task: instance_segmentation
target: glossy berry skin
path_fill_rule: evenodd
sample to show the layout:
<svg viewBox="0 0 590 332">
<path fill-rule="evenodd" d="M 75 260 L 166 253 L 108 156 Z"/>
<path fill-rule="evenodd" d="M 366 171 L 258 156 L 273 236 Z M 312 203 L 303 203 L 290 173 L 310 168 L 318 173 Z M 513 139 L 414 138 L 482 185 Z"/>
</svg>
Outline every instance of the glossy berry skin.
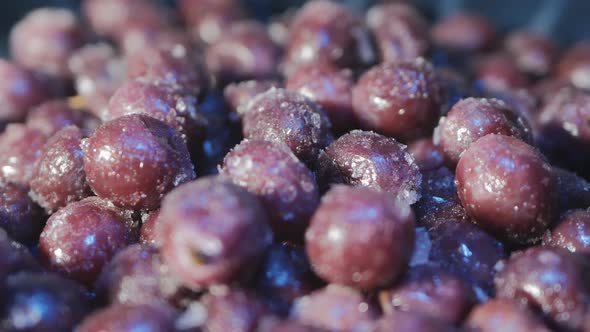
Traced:
<svg viewBox="0 0 590 332">
<path fill-rule="evenodd" d="M 75 125 L 73 126 L 83 127 L 85 119 L 87 115 L 81 111 L 72 109 L 66 100 L 58 99 L 45 102 L 30 111 L 27 116 L 26 121 L 27 127 L 38 130 L 49 137 L 65 127 Z"/>
<path fill-rule="evenodd" d="M 430 37 L 425 19 L 412 7 L 404 4 L 383 4 L 374 6 L 367 12 L 366 17 L 367 24 L 373 32 L 379 53 L 381 62 L 410 61 L 416 58 L 426 56 L 430 48 Z"/>
<path fill-rule="evenodd" d="M 478 227 L 468 222 L 450 219 L 452 220 L 445 220 L 428 231 L 431 241 L 431 245 L 429 255 L 429 259 L 444 268 L 455 273 L 475 286 L 479 288 L 488 294 L 494 294 L 494 289 L 493 280 L 496 272 L 495 267 L 497 263 L 506 257 L 506 251 L 503 243 L 497 240 Z"/>
<path fill-rule="evenodd" d="M 420 198 L 420 188 L 422 177 L 418 167 L 413 158 L 404 145 L 393 139 L 371 132 L 356 130 L 342 136 L 324 150 L 320 159 L 320 177 L 335 182 L 342 182 L 357 187 L 365 187 L 379 191 L 388 192 L 402 202 L 409 204 L 415 203 Z"/>
<path fill-rule="evenodd" d="M 257 291 L 269 300 L 272 309 L 280 314 L 287 314 L 292 303 L 296 298 L 304 296 L 321 286 L 321 281 L 315 276 L 303 247 L 286 243 L 272 245 L 261 265 L 257 277 L 255 277 Z"/>
<path fill-rule="evenodd" d="M 292 72 L 288 77 L 286 83 L 287 90 L 295 91 L 318 103 L 326 113 L 334 127 L 334 131 L 338 133 L 345 133 L 357 127 L 357 120 L 352 108 L 352 90 L 354 83 L 351 71 L 339 69 L 330 65 L 317 63 L 299 67 Z"/>
<path fill-rule="evenodd" d="M 133 79 L 141 77 L 150 82 L 162 85 L 170 85 L 200 100 L 208 90 L 209 81 L 202 67 L 201 61 L 193 51 L 189 49 L 171 49 L 156 45 L 150 45 L 128 55 L 127 75 L 128 79 Z"/>
<path fill-rule="evenodd" d="M 149 245 L 133 244 L 116 254 L 113 258 L 103 269 L 96 283 L 96 292 L 110 303 L 117 303 L 134 305 L 167 303 L 174 304 L 174 297 L 179 292 L 180 284 L 171 274 L 169 269 L 163 262 L 158 249 Z"/>
<path fill-rule="evenodd" d="M 315 272 L 323 279 L 331 282 L 364 289 L 370 289 L 382 286 L 394 280 L 404 272 L 413 250 L 415 234 L 414 225 L 414 216 L 408 205 L 398 202 L 388 193 L 374 191 L 367 188 L 355 188 L 337 184 L 322 198 L 322 202 L 312 219 L 310 226 L 306 232 L 306 251 Z"/>
<path fill-rule="evenodd" d="M 485 135 L 492 134 L 500 134 L 509 136 L 513 136 L 529 143 L 532 141 L 532 133 L 527 121 L 512 109 L 509 105 L 498 99 L 476 98 L 468 98 L 460 101 L 453 106 L 448 114 L 440 120 L 435 136 L 435 143 L 439 145 L 449 163 L 455 165 L 459 160 L 463 152 L 474 142 Z"/>
<path fill-rule="evenodd" d="M 145 78 L 137 78 L 139 79 L 130 80 L 123 84 L 114 94 L 110 99 L 108 109 L 102 116 L 103 120 L 107 121 L 131 114 L 145 114 L 161 121 L 165 123 L 181 133 L 187 141 L 198 136 L 203 136 L 204 126 L 205 121 L 200 115 L 197 110 L 197 100 L 193 95 L 173 85 L 165 84 L 159 84 Z"/>
<path fill-rule="evenodd" d="M 162 305 L 135 305 L 115 304 L 95 312 L 85 318 L 83 322 L 76 328 L 76 332 L 105 332 L 128 331 L 140 330 L 154 332 L 167 332 L 176 330 L 174 324 L 177 314 L 172 308 Z"/>
<path fill-rule="evenodd" d="M 309 2 L 297 12 L 290 26 L 289 40 L 286 46 L 284 61 L 287 69 L 312 63 L 325 63 L 341 67 L 353 67 L 363 63 L 363 55 L 360 50 L 363 42 L 360 21 L 349 8 L 333 1 L 318 0 Z"/>
<path fill-rule="evenodd" d="M 373 332 L 387 332 L 391 331 L 406 332 L 452 332 L 457 330 L 450 324 L 419 313 L 396 310 L 386 314 L 375 323 Z"/>
<path fill-rule="evenodd" d="M 423 138 L 412 142 L 408 144 L 407 149 L 414 159 L 416 163 L 421 171 L 427 171 L 434 170 L 444 165 L 444 157 L 443 153 L 439 147 L 435 145 L 432 138 Z"/>
<path fill-rule="evenodd" d="M 278 81 L 268 79 L 266 80 L 253 80 L 231 83 L 224 88 L 224 94 L 225 100 L 231 110 L 236 112 L 239 115 L 244 113 L 244 111 L 247 107 L 248 103 L 258 95 L 267 91 L 273 88 L 281 88 L 282 84 Z"/>
<path fill-rule="evenodd" d="M 0 283 L 4 283 L 5 278 L 20 271 L 38 272 L 42 270 L 37 261 L 26 247 L 10 238 L 4 229 L 0 228 L 0 250 L 3 254 L 0 258 Z"/>
<path fill-rule="evenodd" d="M 35 244 L 42 229 L 45 219 L 42 211 L 39 207 L 27 194 L 27 188 L 18 185 L 7 183 L 0 183 L 0 226 L 12 239 L 25 244 Z"/>
<path fill-rule="evenodd" d="M 222 286 L 218 293 L 215 292 L 207 293 L 201 301 L 207 313 L 207 318 L 203 327 L 205 331 L 216 332 L 232 331 L 241 332 L 252 332 L 257 331 L 256 329 L 260 319 L 268 313 L 266 306 L 257 295 L 248 291 L 240 289 L 228 289 Z"/>
<path fill-rule="evenodd" d="M 30 183 L 30 195 L 40 206 L 50 213 L 71 203 L 82 199 L 90 195 L 91 191 L 86 180 L 81 143 L 83 137 L 81 132 L 76 126 L 69 126 L 59 131 L 48 140 L 34 166 Z"/>
<path fill-rule="evenodd" d="M 104 266 L 119 251 L 136 241 L 137 233 L 137 228 L 122 211 L 106 201 L 96 197 L 90 197 L 81 201 L 72 203 L 55 213 L 48 219 L 39 241 L 39 256 L 41 261 L 51 270 L 88 285 L 93 283 Z"/>
<path fill-rule="evenodd" d="M 590 253 L 590 244 L 588 240 L 590 237 L 590 213 L 586 210 L 572 210 L 565 214 L 554 229 L 548 233 L 543 242 L 547 245 L 558 247 L 565 249 L 569 251 L 586 255 Z"/>
<path fill-rule="evenodd" d="M 467 328 L 483 332 L 503 331 L 510 332 L 523 332 L 527 331 L 548 332 L 550 331 L 544 324 L 540 317 L 530 310 L 521 304 L 514 301 L 503 299 L 493 299 L 475 307 L 466 319 L 465 325 Z"/>
<path fill-rule="evenodd" d="M 248 139 L 259 139 L 276 142 L 285 143 L 301 161 L 312 164 L 316 161 L 320 150 L 332 142 L 331 124 L 327 116 L 316 103 L 297 93 L 279 89 L 271 89 L 252 100 L 244 111 L 242 119 L 244 137 Z"/>
<path fill-rule="evenodd" d="M 496 32 L 494 28 L 486 18 L 478 15 L 467 13 L 460 13 L 443 19 L 434 26 L 431 31 L 431 37 L 436 45 L 449 49 L 465 52 L 473 52 L 482 51 L 490 48 L 496 40 Z"/>
<path fill-rule="evenodd" d="M 81 45 L 81 28 L 77 18 L 70 10 L 46 7 L 37 9 L 29 13 L 14 26 L 10 34 L 10 47 L 13 58 L 27 68 L 60 78 L 69 78 L 71 74 L 68 67 L 68 60 L 73 51 Z"/>
<path fill-rule="evenodd" d="M 542 76 L 547 74 L 551 71 L 557 56 L 556 47 L 548 37 L 542 34 L 524 30 L 521 30 L 510 33 L 504 42 L 505 49 L 513 56 L 518 67 L 522 71 L 529 74 L 537 76 Z"/>
<path fill-rule="evenodd" d="M 187 148 L 179 132 L 166 124 L 154 118 L 140 114 L 131 114 L 107 122 L 100 126 L 83 144 L 84 158 L 84 167 L 89 185 L 98 196 L 110 200 L 115 204 L 121 207 L 135 209 L 153 209 L 157 208 L 165 194 L 175 187 L 194 178 L 195 174 Z"/>
<path fill-rule="evenodd" d="M 30 109 L 51 97 L 50 92 L 46 88 L 45 83 L 39 76 L 15 63 L 12 63 L 4 59 L 0 59 L 0 75 L 4 78 L 0 87 L 0 100 L 3 106 L 0 110 L 0 127 L 3 128 L 8 122 L 21 121 L 25 119 L 27 114 Z"/>
<path fill-rule="evenodd" d="M 298 299 L 291 310 L 290 317 L 306 325 L 314 327 L 322 330 L 335 331 L 354 331 L 369 327 L 375 319 L 377 315 L 375 308 L 368 302 L 363 297 L 359 292 L 351 288 L 338 285 L 328 285 L 326 287 Z"/>
<path fill-rule="evenodd" d="M 254 22 L 245 21 L 232 24 L 225 32 L 220 39 L 210 45 L 205 52 L 205 64 L 209 72 L 222 82 L 240 81 L 246 79 L 256 79 L 273 77 L 277 75 L 280 51 L 279 49 L 270 38 L 263 26 Z"/>
<path fill-rule="evenodd" d="M 197 289 L 214 284 L 226 283 L 237 279 L 245 268 L 249 268 L 258 261 L 267 247 L 272 241 L 272 235 L 266 214 L 257 198 L 243 189 L 224 180 L 213 177 L 205 177 L 179 187 L 165 197 L 159 218 L 162 225 L 158 228 L 164 261 L 183 284 L 193 289 Z"/>
<path fill-rule="evenodd" d="M 441 167 L 437 169 L 423 172 L 422 189 L 422 194 L 421 198 L 413 207 L 418 225 L 423 226 L 429 229 L 434 227 L 449 220 L 454 220 L 461 221 L 470 219 L 465 210 L 457 194 L 457 190 L 454 173 L 446 167 Z"/>
<path fill-rule="evenodd" d="M 478 225 L 503 240 L 515 244 L 521 244 L 537 242 L 554 218 L 557 206 L 556 186 L 550 166 L 542 155 L 531 146 L 513 137 L 491 134 L 480 139 L 474 143 L 464 152 L 457 166 L 456 177 L 458 194 L 465 209 Z"/>
<path fill-rule="evenodd" d="M 450 273 L 439 267 L 432 265 L 420 265 L 410 269 L 403 279 L 392 288 L 381 292 L 380 296 L 381 306 L 387 314 L 397 310 L 420 313 L 453 324 L 459 323 L 469 311 L 475 300 L 474 294 L 467 283 L 457 276 Z"/>
<path fill-rule="evenodd" d="M 354 111 L 361 122 L 361 126 L 398 139 L 408 140 L 428 134 L 433 129 L 440 114 L 442 101 L 440 87 L 431 64 L 421 58 L 412 61 L 385 63 L 372 68 L 361 76 L 353 90 L 352 98 Z"/>
<path fill-rule="evenodd" d="M 5 282 L 5 290 L 2 297 L 0 308 L 0 328 L 4 331 L 28 331 L 35 332 L 58 331 L 71 331 L 78 323 L 91 310 L 90 301 L 84 288 L 72 281 L 54 274 L 39 274 L 22 272 L 8 277 Z"/>
<path fill-rule="evenodd" d="M 114 47 L 106 43 L 96 43 L 94 44 L 87 44 L 74 52 L 70 57 L 68 62 L 69 70 L 72 72 L 75 90 L 79 96 L 83 97 L 84 105 L 92 114 L 100 117 L 106 110 L 110 98 L 118 88 L 125 80 L 125 71 L 126 65 L 124 60 L 117 53 Z"/>
<path fill-rule="evenodd" d="M 35 162 L 40 156 L 43 147 L 47 140 L 47 136 L 35 129 L 31 129 L 22 124 L 15 123 L 7 126 L 5 130 L 0 136 L 0 177 L 3 181 L 18 184 L 26 187 L 31 179 Z"/>
<path fill-rule="evenodd" d="M 580 258 L 565 250 L 556 248 L 532 247 L 522 252 L 514 254 L 505 263 L 502 269 L 497 275 L 495 281 L 498 298 L 513 299 L 528 304 L 529 307 L 538 309 L 560 328 L 576 330 L 581 328 L 590 302 L 589 294 L 587 287 L 587 274 L 584 263 Z"/>
<path fill-rule="evenodd" d="M 579 89 L 590 90 L 590 81 L 588 78 L 588 74 L 590 71 L 590 43 L 583 41 L 576 44 L 569 49 L 562 55 L 557 64 L 557 77 L 562 80 L 568 81 Z"/>
<path fill-rule="evenodd" d="M 295 156 L 285 145 L 259 140 L 244 140 L 226 155 L 220 173 L 228 178 L 234 183 L 246 189 L 258 197 L 269 214 L 271 225 L 277 238 L 301 242 L 305 230 L 313 213 L 319 204 L 320 197 L 318 188 L 313 175 Z"/>
</svg>

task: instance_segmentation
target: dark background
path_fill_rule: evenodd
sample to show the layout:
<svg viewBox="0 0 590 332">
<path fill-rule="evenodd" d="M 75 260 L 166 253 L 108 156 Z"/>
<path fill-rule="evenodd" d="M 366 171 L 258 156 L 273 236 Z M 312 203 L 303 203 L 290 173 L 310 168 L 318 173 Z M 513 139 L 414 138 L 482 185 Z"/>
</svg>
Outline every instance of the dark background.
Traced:
<svg viewBox="0 0 590 332">
<path fill-rule="evenodd" d="M 586 38 L 590 40 L 590 0 L 415 0 L 416 5 L 422 10 L 425 15 L 433 20 L 449 15 L 461 9 L 477 12 L 487 16 L 503 31 L 519 27 L 524 27 L 546 33 L 554 37 L 560 46 L 565 47 L 578 40 Z M 0 53 L 6 54 L 6 39 L 12 25 L 28 11 L 38 6 L 64 6 L 77 9 L 81 0 L 0 0 Z M 260 19 L 264 20 L 274 13 L 280 12 L 289 7 L 301 5 L 305 0 L 243 0 L 247 8 L 251 10 L 252 14 Z M 356 8 L 365 8 L 378 1 L 370 0 L 341 0 Z M 174 0 L 161 0 L 173 5 Z"/>
</svg>

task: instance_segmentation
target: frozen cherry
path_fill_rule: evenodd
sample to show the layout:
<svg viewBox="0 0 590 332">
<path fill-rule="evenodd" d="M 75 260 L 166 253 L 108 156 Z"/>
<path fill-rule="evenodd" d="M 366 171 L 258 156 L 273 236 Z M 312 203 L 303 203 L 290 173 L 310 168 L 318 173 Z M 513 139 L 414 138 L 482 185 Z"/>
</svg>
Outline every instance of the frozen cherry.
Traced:
<svg viewBox="0 0 590 332">
<path fill-rule="evenodd" d="M 443 153 L 439 147 L 435 145 L 432 138 L 422 138 L 424 139 L 419 139 L 408 144 L 407 150 L 413 157 L 416 163 L 421 171 L 425 171 L 434 170 L 444 165 L 444 157 Z"/>
<path fill-rule="evenodd" d="M 258 196 L 269 214 L 272 228 L 277 238 L 293 240 L 300 243 L 311 216 L 319 204 L 319 191 L 313 175 L 294 155 L 285 145 L 259 140 L 245 140 L 226 155 L 221 173 L 236 184 L 245 188 L 250 192 Z"/>
<path fill-rule="evenodd" d="M 493 92 L 498 91 L 509 91 L 526 88 L 529 84 L 527 76 L 519 70 L 515 61 L 510 55 L 500 53 L 488 55 L 479 59 L 478 60 L 475 65 L 475 73 L 477 82 L 484 90 Z"/>
<path fill-rule="evenodd" d="M 10 237 L 20 242 L 27 244 L 34 244 L 37 240 L 40 233 L 43 228 L 45 217 L 39 207 L 27 194 L 27 189 L 18 185 L 0 182 L 0 228 L 4 229 Z"/>
<path fill-rule="evenodd" d="M 377 321 L 372 331 L 377 332 L 388 332 L 392 331 L 403 332 L 453 332 L 457 330 L 449 323 L 415 312 L 408 312 L 399 310 L 395 310 L 387 314 Z"/>
<path fill-rule="evenodd" d="M 52 96 L 45 86 L 45 82 L 37 75 L 23 68 L 19 65 L 12 63 L 4 59 L 0 59 L 0 75 L 3 79 L 0 85 L 0 100 L 3 106 L 0 109 L 0 129 L 3 129 L 7 123 L 24 120 L 30 109 Z"/>
<path fill-rule="evenodd" d="M 275 317 L 265 317 L 259 321 L 258 328 L 257 332 L 319 332 L 324 331 L 319 329 L 305 325 L 303 323 L 293 320 L 280 320 Z"/>
<path fill-rule="evenodd" d="M 325 63 L 335 65 L 339 67 L 353 67 L 364 62 L 364 54 L 361 53 L 363 40 L 365 33 L 362 29 L 361 23 L 351 10 L 344 5 L 333 1 L 325 0 L 309 1 L 297 12 L 290 27 L 289 39 L 286 48 L 285 62 L 287 67 L 293 67 L 313 63 Z"/>
<path fill-rule="evenodd" d="M 306 325 L 329 331 L 361 331 L 369 327 L 377 316 L 375 308 L 363 298 L 362 294 L 351 288 L 338 285 L 328 285 L 328 286 L 298 299 L 295 303 L 290 314 L 292 318 Z"/>
<path fill-rule="evenodd" d="M 180 15 L 183 19 L 194 39 L 201 42 L 208 43 L 212 43 L 221 38 L 223 34 L 229 27 L 233 23 L 241 19 L 245 16 L 241 1 L 235 0 L 202 0 L 198 1 L 190 0 L 179 0 L 177 7 Z"/>
<path fill-rule="evenodd" d="M 182 90 L 185 94 L 190 95 L 194 98 L 200 99 L 207 91 L 209 83 L 208 79 L 197 56 L 190 50 L 185 50 L 167 49 L 161 46 L 147 46 L 131 54 L 127 57 L 128 63 L 127 74 L 128 78 L 132 79 L 142 77 L 151 83 L 162 85 L 171 85 L 178 90 Z"/>
<path fill-rule="evenodd" d="M 550 331 L 544 324 L 540 317 L 530 310 L 521 304 L 514 301 L 503 299 L 493 299 L 475 307 L 465 321 L 465 326 L 470 330 L 484 332 L 506 331 L 507 332 L 524 332 L 529 331 L 546 332 Z"/>
<path fill-rule="evenodd" d="M 122 58 L 117 55 L 115 49 L 111 46 L 105 43 L 98 43 L 96 44 L 88 44 L 80 48 L 73 53 L 69 60 L 69 69 L 72 73 L 74 81 L 74 86 L 77 93 L 81 97 L 81 103 L 84 107 L 97 116 L 101 116 L 106 110 L 110 98 L 123 82 L 125 78 L 125 64 Z"/>
<path fill-rule="evenodd" d="M 95 312 L 85 318 L 83 322 L 76 328 L 76 332 L 102 332 L 133 331 L 166 332 L 175 331 L 175 321 L 177 314 L 174 309 L 164 305 L 145 304 L 141 305 L 115 304 Z"/>
<path fill-rule="evenodd" d="M 588 168 L 590 165 L 590 159 L 586 158 L 588 152 L 590 152 L 590 124 L 588 120 L 590 117 L 590 93 L 570 87 L 566 87 L 553 94 L 546 102 L 539 114 L 539 124 L 541 128 L 541 136 L 539 139 L 539 144 L 541 148 L 557 165 L 566 167 L 585 176 L 589 175 Z"/>
<path fill-rule="evenodd" d="M 586 210 L 572 210 L 562 217 L 559 223 L 550 233 L 545 242 L 550 245 L 563 248 L 572 252 L 576 252 L 584 254 L 590 254 L 590 212 Z"/>
<path fill-rule="evenodd" d="M 553 173 L 557 183 L 557 189 L 559 200 L 559 210 L 560 214 L 573 209 L 585 209 L 590 207 L 590 183 L 581 177 L 570 171 L 556 167 L 553 167 Z"/>
<path fill-rule="evenodd" d="M 99 196 L 109 200 L 121 207 L 137 209 L 152 209 L 157 208 L 165 194 L 175 187 L 194 178 L 195 174 L 187 148 L 180 135 L 175 129 L 156 119 L 142 114 L 130 114 L 102 124 L 83 144 L 84 156 L 84 167 L 88 183 L 94 192 Z"/>
<path fill-rule="evenodd" d="M 14 26 L 10 34 L 10 47 L 13 58 L 27 68 L 61 78 L 69 78 L 71 74 L 68 67 L 69 56 L 81 45 L 81 28 L 77 18 L 70 10 L 46 7 L 33 10 Z"/>
<path fill-rule="evenodd" d="M 73 279 L 88 284 L 92 284 L 105 264 L 109 262 L 115 254 L 136 240 L 137 226 L 133 224 L 125 213 L 108 202 L 96 197 L 90 197 L 83 200 L 70 204 L 50 216 L 39 240 L 39 255 L 41 260 L 51 270 L 59 272 Z"/>
<path fill-rule="evenodd" d="M 568 82 L 581 89 L 590 90 L 590 81 L 589 77 L 590 71 L 590 42 L 582 41 L 573 46 L 562 55 L 557 65 L 557 77 Z"/>
<path fill-rule="evenodd" d="M 36 129 L 32 129 L 22 124 L 9 124 L 4 132 L 0 135 L 0 177 L 3 181 L 19 184 L 27 187 L 31 179 L 35 162 L 40 157 L 42 149 L 47 140 L 46 135 Z"/>
<path fill-rule="evenodd" d="M 86 180 L 81 143 L 83 136 L 79 129 L 74 126 L 69 126 L 59 131 L 47 141 L 41 152 L 40 156 L 36 162 L 32 172 L 32 177 L 30 182 L 31 196 L 37 203 L 47 211 L 51 212 L 63 207 L 70 203 L 80 200 L 90 195 L 91 191 Z"/>
<path fill-rule="evenodd" d="M 482 51 L 490 48 L 496 40 L 496 32 L 494 28 L 491 24 L 485 17 L 469 13 L 459 13 L 443 19 L 434 26 L 431 31 L 431 36 L 435 44 L 442 47 L 454 50 L 470 52 L 477 51 Z"/>
<path fill-rule="evenodd" d="M 160 216 L 160 209 L 151 212 L 147 215 L 143 221 L 140 232 L 140 240 L 139 238 L 140 243 L 145 244 L 151 245 L 156 247 L 160 247 L 160 242 L 159 235 L 157 231 L 158 226 L 160 223 L 159 214 Z"/>
<path fill-rule="evenodd" d="M 107 121 L 112 120 L 125 115 L 137 113 L 148 115 L 165 123 L 172 127 L 181 133 L 185 138 L 189 140 L 203 135 L 205 119 L 197 112 L 197 101 L 195 96 L 177 87 L 167 84 L 159 84 L 144 78 L 137 78 L 139 79 L 130 80 L 123 84 L 114 94 L 110 100 L 108 109 L 102 114 L 103 120 Z"/>
<path fill-rule="evenodd" d="M 379 192 L 366 188 L 356 188 L 336 184 L 322 199 L 322 203 L 314 215 L 310 225 L 306 232 L 306 250 L 313 268 L 318 275 L 327 281 L 364 289 L 370 289 L 385 285 L 394 280 L 403 273 L 413 252 L 415 234 L 413 213 L 407 204 L 401 203 L 388 193 Z"/>
<path fill-rule="evenodd" d="M 167 301 L 173 304 L 174 298 L 180 290 L 180 284 L 171 274 L 168 268 L 163 262 L 158 249 L 149 245 L 134 244 L 116 254 L 113 258 L 102 270 L 96 284 L 96 292 L 110 303 L 117 303 L 137 305 L 162 303 Z"/>
<path fill-rule="evenodd" d="M 301 160 L 306 163 L 312 164 L 317 160 L 320 150 L 332 142 L 331 123 L 326 115 L 317 104 L 300 94 L 282 89 L 272 89 L 260 94 L 247 105 L 243 115 L 243 129 L 244 137 L 250 139 L 261 139 L 269 141 L 285 143 L 295 154 Z"/>
<path fill-rule="evenodd" d="M 4 284 L 5 278 L 12 274 L 23 271 L 36 272 L 41 271 L 39 264 L 26 247 L 10 238 L 4 229 L 0 228 L 0 252 L 2 252 L 2 256 L 0 256 L 0 284 Z"/>
<path fill-rule="evenodd" d="M 362 75 L 353 90 L 352 98 L 354 111 L 359 118 L 362 126 L 399 139 L 408 140 L 430 133 L 440 115 L 442 101 L 440 87 L 431 64 L 421 58 L 412 61 L 384 63 L 369 70 Z"/>
<path fill-rule="evenodd" d="M 430 260 L 437 263 L 446 269 L 456 273 L 488 294 L 493 294 L 493 280 L 495 273 L 495 265 L 500 261 L 506 257 L 506 252 L 503 244 L 478 227 L 470 223 L 449 219 L 440 222 L 437 226 L 429 230 L 431 245 L 429 256 Z"/>
<path fill-rule="evenodd" d="M 196 288 L 228 282 L 236 279 L 244 269 L 256 263 L 272 240 L 272 233 L 268 225 L 266 213 L 257 198 L 240 187 L 215 177 L 206 177 L 183 185 L 172 191 L 164 200 L 159 218 L 161 224 L 158 228 L 164 261 L 169 267 L 173 274 L 189 287 Z"/>
<path fill-rule="evenodd" d="M 5 282 L 5 290 L 0 301 L 0 326 L 3 331 L 29 331 L 33 332 L 56 331 L 72 331 L 78 323 L 91 310 L 89 298 L 84 288 L 72 281 L 54 274 L 36 274 L 23 272 L 8 277 Z"/>
<path fill-rule="evenodd" d="M 426 56 L 430 47 L 430 38 L 425 19 L 415 10 L 411 7 L 403 4 L 394 4 L 383 4 L 372 7 L 367 13 L 366 20 L 375 37 L 376 43 L 379 50 L 380 58 L 381 62 L 406 61 L 410 61 L 422 56 Z"/>
<path fill-rule="evenodd" d="M 167 25 L 168 15 L 163 15 L 164 11 L 156 5 L 156 1 L 148 0 L 85 0 L 83 3 L 83 12 L 91 28 L 99 35 L 111 37 L 116 37 L 125 31 L 128 26 L 136 25 L 162 27 Z"/>
<path fill-rule="evenodd" d="M 582 325 L 590 303 L 589 293 L 587 287 L 587 273 L 580 258 L 563 249 L 555 248 L 532 247 L 522 252 L 515 253 L 505 263 L 502 269 L 497 275 L 495 281 L 498 298 L 513 299 L 525 303 L 530 307 L 541 311 L 562 329 L 579 330 Z"/>
<path fill-rule="evenodd" d="M 422 226 L 429 228 L 435 227 L 439 224 L 448 220 L 468 220 L 469 218 L 459 199 L 455 182 L 455 177 L 452 171 L 445 167 L 442 167 L 437 169 L 423 172 L 422 189 L 422 195 L 419 201 L 413 206 L 416 217 L 417 223 Z"/>
<path fill-rule="evenodd" d="M 281 314 L 287 314 L 293 301 L 297 298 L 306 295 L 317 288 L 321 283 L 312 270 L 305 252 L 303 248 L 290 244 L 285 243 L 273 245 L 268 252 L 255 279 L 258 291 L 270 302 L 274 310 Z"/>
<path fill-rule="evenodd" d="M 513 56 L 517 66 L 523 72 L 534 75 L 538 77 L 546 75 L 551 72 L 556 56 L 556 50 L 555 46 L 549 38 L 541 34 L 524 30 L 512 32 L 507 38 L 504 43 L 505 49 Z"/>
<path fill-rule="evenodd" d="M 52 100 L 43 103 L 31 111 L 27 116 L 26 123 L 27 127 L 38 130 L 49 137 L 65 127 L 73 125 L 80 127 L 84 125 L 86 115 L 80 111 L 72 109 L 66 100 Z"/>
<path fill-rule="evenodd" d="M 392 288 L 381 292 L 380 297 L 381 305 L 387 314 L 397 310 L 421 313 L 453 324 L 459 323 L 469 311 L 475 300 L 474 294 L 470 288 L 461 278 L 438 267 L 429 265 L 422 265 L 411 268 L 403 279 Z"/>
<path fill-rule="evenodd" d="M 224 33 L 218 40 L 210 45 L 205 52 L 205 60 L 206 66 L 209 72 L 222 82 L 226 82 L 237 81 L 247 79 L 256 79 L 272 77 L 277 75 L 277 70 L 280 52 L 279 48 L 273 42 L 264 27 L 258 23 L 246 21 L 233 24 Z"/>
<path fill-rule="evenodd" d="M 258 95 L 263 93 L 273 88 L 280 88 L 283 86 L 280 82 L 273 80 L 250 80 L 236 83 L 232 83 L 226 86 L 224 90 L 224 96 L 226 101 L 231 109 L 239 114 L 243 114 L 245 109 L 247 108 L 247 104 Z"/>
<path fill-rule="evenodd" d="M 532 140 L 532 134 L 529 126 L 527 120 L 514 111 L 509 105 L 500 100 L 483 98 L 468 98 L 460 101 L 454 105 L 446 117 L 441 118 L 440 122 L 435 135 L 435 143 L 440 146 L 447 160 L 453 165 L 457 163 L 465 150 L 473 143 L 482 137 L 489 134 L 499 134 L 516 137 L 530 143 Z"/>
<path fill-rule="evenodd" d="M 173 54 L 179 55 L 186 54 L 194 48 L 193 42 L 188 34 L 184 30 L 173 27 L 161 27 L 139 24 L 131 24 L 118 36 L 117 41 L 124 55 L 129 56 L 137 52 L 141 52 L 147 48 L 153 47 L 168 50 Z"/>
<path fill-rule="evenodd" d="M 213 290 L 201 300 L 205 308 L 207 317 L 204 326 L 204 331 L 217 332 L 233 331 L 238 332 L 255 332 L 260 319 L 267 313 L 267 308 L 259 297 L 255 294 L 245 290 L 239 289 L 224 289 L 222 285 L 220 290 Z"/>
<path fill-rule="evenodd" d="M 352 90 L 354 83 L 351 70 L 342 70 L 327 64 L 312 64 L 305 66 L 301 66 L 294 70 L 288 77 L 286 83 L 286 88 L 292 91 L 295 91 L 317 102 L 327 114 L 331 121 L 335 132 L 340 133 L 345 133 L 357 127 L 357 121 L 352 109 Z"/>
<path fill-rule="evenodd" d="M 532 243 L 537 242 L 553 219 L 557 209 L 556 185 L 550 165 L 536 149 L 516 138 L 502 135 L 490 134 L 473 143 L 463 154 L 457 166 L 456 175 L 458 194 L 468 214 L 475 219 L 476 223 L 501 239 L 516 244 Z"/>
<path fill-rule="evenodd" d="M 393 139 L 371 132 L 356 130 L 342 136 L 326 148 L 320 159 L 320 176 L 331 179 L 335 182 L 342 182 L 359 187 L 367 187 L 375 190 L 387 192 L 401 201 L 408 204 L 414 204 L 420 197 L 420 188 L 422 177 L 418 166 L 404 145 Z"/>
</svg>

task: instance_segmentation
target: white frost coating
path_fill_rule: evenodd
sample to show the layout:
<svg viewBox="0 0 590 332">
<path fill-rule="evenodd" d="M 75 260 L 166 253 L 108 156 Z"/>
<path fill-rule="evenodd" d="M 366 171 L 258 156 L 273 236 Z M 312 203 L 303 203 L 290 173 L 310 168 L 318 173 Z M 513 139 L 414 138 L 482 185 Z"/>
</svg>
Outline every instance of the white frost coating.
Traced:
<svg viewBox="0 0 590 332">
<path fill-rule="evenodd" d="M 189 330 L 201 327 L 205 324 L 207 317 L 207 311 L 205 307 L 199 302 L 192 302 L 189 306 L 178 318 L 175 323 L 176 329 L 181 330 Z"/>
</svg>

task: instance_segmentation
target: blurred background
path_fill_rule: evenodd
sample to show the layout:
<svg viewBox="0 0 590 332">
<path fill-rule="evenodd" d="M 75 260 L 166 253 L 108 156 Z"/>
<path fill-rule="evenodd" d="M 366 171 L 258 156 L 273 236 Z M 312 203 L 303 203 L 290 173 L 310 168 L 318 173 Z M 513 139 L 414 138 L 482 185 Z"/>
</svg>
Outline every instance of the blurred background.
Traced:
<svg viewBox="0 0 590 332">
<path fill-rule="evenodd" d="M 500 31 L 526 26 L 530 29 L 545 33 L 554 37 L 558 44 L 563 47 L 583 38 L 590 38 L 590 0 L 413 0 L 426 16 L 433 20 L 450 15 L 462 9 L 479 13 L 488 17 L 496 24 Z M 0 52 L 6 54 L 6 39 L 11 26 L 27 12 L 33 8 L 41 6 L 62 6 L 77 9 L 81 0 L 5 0 L 0 2 Z M 263 20 L 290 7 L 301 5 L 306 0 L 243 0 L 247 7 L 256 17 Z M 357 9 L 365 8 L 377 2 L 376 0 L 340 0 Z M 170 5 L 174 5 L 174 0 L 162 0 Z"/>
</svg>

